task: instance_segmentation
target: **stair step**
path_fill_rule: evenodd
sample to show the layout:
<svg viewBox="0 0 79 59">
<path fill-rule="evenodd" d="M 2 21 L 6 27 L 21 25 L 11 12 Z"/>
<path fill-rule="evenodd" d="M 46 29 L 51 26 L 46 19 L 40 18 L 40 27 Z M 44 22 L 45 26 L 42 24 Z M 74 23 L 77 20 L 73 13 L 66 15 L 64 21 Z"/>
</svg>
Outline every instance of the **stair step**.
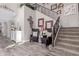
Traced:
<svg viewBox="0 0 79 59">
<path fill-rule="evenodd" d="M 68 37 L 79 38 L 79 35 L 68 35 L 64 34 L 66 35 L 62 34 L 59 34 L 58 37 L 62 37 L 62 36 L 66 37 L 70 38 Z"/>
<path fill-rule="evenodd" d="M 56 46 L 58 47 L 53 47 L 55 48 L 51 50 L 51 54 L 54 53 L 55 53 L 55 56 L 71 56 L 76 55 L 78 54 L 74 54 L 67 51 L 65 51 L 61 49 L 58 49 L 62 47 L 60 47 Z"/>
<path fill-rule="evenodd" d="M 68 40 L 75 40 L 75 41 L 79 40 L 79 38 L 70 38 L 62 36 L 58 36 L 57 39 L 61 39 L 65 40 L 63 39 Z"/>
<path fill-rule="evenodd" d="M 70 35 L 79 35 L 79 32 L 59 32 L 59 34 Z"/>
<path fill-rule="evenodd" d="M 64 28 L 60 28 L 63 29 L 79 29 L 79 27 L 62 27 Z"/>
<path fill-rule="evenodd" d="M 56 50 L 59 50 L 59 53 L 60 51 L 62 55 L 67 56 L 79 56 L 79 52 L 72 50 L 62 47 L 58 46 L 55 47 Z"/>
<path fill-rule="evenodd" d="M 77 45 L 66 43 L 62 42 L 58 42 L 57 45 L 58 46 L 62 46 L 60 47 L 66 48 L 72 50 L 79 52 L 79 45 Z"/>
<path fill-rule="evenodd" d="M 68 29 L 70 28 L 66 29 L 60 29 L 60 32 L 78 32 L 79 34 L 79 27 L 78 29 L 74 28 Z"/>
<path fill-rule="evenodd" d="M 72 37 L 68 36 L 70 37 L 66 36 L 59 36 L 58 34 L 58 38 L 62 38 L 65 39 L 63 38 L 69 39 L 73 39 L 78 40 L 79 38 L 79 37 Z"/>
<path fill-rule="evenodd" d="M 67 40 L 69 39 L 58 39 L 60 38 L 56 39 L 61 42 L 69 43 L 72 44 L 79 45 L 79 40 L 75 40 L 71 39 Z"/>
<path fill-rule="evenodd" d="M 79 28 L 65 28 L 67 29 L 61 28 L 61 30 L 79 30 Z"/>
<path fill-rule="evenodd" d="M 78 38 L 79 40 L 79 35 L 69 35 L 59 34 L 58 37 L 62 37 L 71 38 Z"/>
<path fill-rule="evenodd" d="M 76 31 L 59 31 L 60 34 L 78 34 L 79 36 L 79 31 L 74 32 Z"/>
</svg>

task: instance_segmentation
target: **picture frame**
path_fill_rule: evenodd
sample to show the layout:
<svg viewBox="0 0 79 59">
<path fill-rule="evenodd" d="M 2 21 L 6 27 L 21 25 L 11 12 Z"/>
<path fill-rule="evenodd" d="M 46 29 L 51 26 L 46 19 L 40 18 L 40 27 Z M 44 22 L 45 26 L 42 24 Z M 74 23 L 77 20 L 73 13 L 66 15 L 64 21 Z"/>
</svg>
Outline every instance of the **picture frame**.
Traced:
<svg viewBox="0 0 79 59">
<path fill-rule="evenodd" d="M 55 5 L 51 5 L 51 10 L 53 10 L 57 9 L 57 4 L 53 4 Z"/>
<path fill-rule="evenodd" d="M 63 3 L 59 3 L 58 8 L 59 10 L 59 8 L 63 8 L 64 6 L 64 4 Z"/>
<path fill-rule="evenodd" d="M 46 21 L 45 26 L 46 31 L 47 29 L 51 29 L 53 25 L 53 21 L 52 20 L 50 21 Z"/>
<path fill-rule="evenodd" d="M 39 20 L 38 18 L 38 27 L 43 27 L 44 25 L 44 18 L 40 18 Z"/>
</svg>

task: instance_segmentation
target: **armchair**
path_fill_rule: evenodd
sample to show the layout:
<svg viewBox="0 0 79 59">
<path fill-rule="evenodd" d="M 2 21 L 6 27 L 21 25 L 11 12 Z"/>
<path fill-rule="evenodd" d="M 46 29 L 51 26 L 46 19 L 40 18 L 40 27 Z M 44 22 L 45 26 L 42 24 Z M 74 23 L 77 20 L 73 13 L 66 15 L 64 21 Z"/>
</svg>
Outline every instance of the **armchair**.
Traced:
<svg viewBox="0 0 79 59">
<path fill-rule="evenodd" d="M 38 42 L 39 40 L 39 29 L 32 29 L 32 34 L 30 36 L 30 42 Z"/>
</svg>

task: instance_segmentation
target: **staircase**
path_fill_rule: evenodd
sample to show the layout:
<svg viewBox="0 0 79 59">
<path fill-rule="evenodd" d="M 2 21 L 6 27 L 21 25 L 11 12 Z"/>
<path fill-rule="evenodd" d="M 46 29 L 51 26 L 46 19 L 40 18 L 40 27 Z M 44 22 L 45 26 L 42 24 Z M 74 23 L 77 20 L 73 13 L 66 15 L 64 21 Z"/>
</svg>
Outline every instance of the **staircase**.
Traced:
<svg viewBox="0 0 79 59">
<path fill-rule="evenodd" d="M 60 56 L 79 56 L 79 28 L 77 27 L 64 27 L 66 28 L 61 28 L 58 34 L 58 35 L 55 47 L 53 48 L 51 49 L 53 50 L 50 50 L 51 55 Z"/>
</svg>

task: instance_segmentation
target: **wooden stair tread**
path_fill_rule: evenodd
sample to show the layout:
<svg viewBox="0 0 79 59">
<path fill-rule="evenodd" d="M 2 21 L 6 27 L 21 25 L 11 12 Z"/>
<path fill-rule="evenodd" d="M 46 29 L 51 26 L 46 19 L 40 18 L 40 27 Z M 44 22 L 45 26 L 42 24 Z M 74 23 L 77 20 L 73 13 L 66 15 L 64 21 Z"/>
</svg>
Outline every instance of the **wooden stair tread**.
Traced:
<svg viewBox="0 0 79 59">
<path fill-rule="evenodd" d="M 60 34 L 57 36 L 61 36 L 70 37 L 74 37 L 75 39 L 75 37 L 79 38 L 79 35 L 68 35 Z"/>
<path fill-rule="evenodd" d="M 58 45 L 61 44 L 67 46 L 72 46 L 73 48 L 76 47 L 74 48 L 79 48 L 79 45 L 76 45 L 63 42 L 59 42 L 57 43 Z"/>
<path fill-rule="evenodd" d="M 72 50 L 62 47 L 56 46 L 58 47 L 54 47 L 57 49 L 70 53 L 74 54 L 79 55 L 79 52 Z M 62 51 L 62 53 L 63 53 L 63 52 Z"/>
</svg>

